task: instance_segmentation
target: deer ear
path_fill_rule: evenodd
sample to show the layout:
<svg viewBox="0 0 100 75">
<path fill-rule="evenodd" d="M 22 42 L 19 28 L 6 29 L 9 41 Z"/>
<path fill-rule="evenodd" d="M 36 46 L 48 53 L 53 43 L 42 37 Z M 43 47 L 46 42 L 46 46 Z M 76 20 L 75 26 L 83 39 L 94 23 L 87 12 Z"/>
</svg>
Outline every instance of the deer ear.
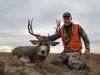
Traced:
<svg viewBox="0 0 100 75">
<path fill-rule="evenodd" d="M 49 42 L 51 46 L 57 46 L 55 45 L 59 44 L 59 42 L 55 42 L 51 41 Z"/>
<path fill-rule="evenodd" d="M 36 45 L 40 43 L 38 40 L 30 40 L 30 42 L 34 45 Z"/>
</svg>

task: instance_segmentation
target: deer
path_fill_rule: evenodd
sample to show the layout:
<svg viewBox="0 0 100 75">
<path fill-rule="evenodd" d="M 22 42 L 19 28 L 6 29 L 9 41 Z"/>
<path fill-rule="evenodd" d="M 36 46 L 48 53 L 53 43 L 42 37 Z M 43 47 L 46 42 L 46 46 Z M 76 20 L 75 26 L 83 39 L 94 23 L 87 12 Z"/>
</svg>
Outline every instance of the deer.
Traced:
<svg viewBox="0 0 100 75">
<path fill-rule="evenodd" d="M 53 46 L 57 46 L 55 45 L 59 44 L 59 42 L 51 41 L 50 42 L 48 38 L 46 39 L 42 39 L 38 40 L 40 39 L 36 40 L 30 40 L 30 41 L 33 45 L 37 45 L 35 46 L 27 46 L 23 47 L 20 54 L 22 55 L 20 56 L 24 58 L 28 58 L 31 60 L 29 61 L 35 63 L 39 62 L 43 62 L 46 58 L 50 51 L 50 45 Z M 32 23 L 33 19 L 32 20 L 28 20 L 28 30 L 30 34 L 36 37 L 38 34 L 35 34 L 33 31 L 32 27 Z M 60 28 L 60 24 L 59 26 L 60 22 L 56 20 L 57 24 L 57 28 L 55 28 L 56 30 L 55 34 L 56 33 L 57 34 Z M 49 38 L 49 33 L 48 36 Z"/>
</svg>

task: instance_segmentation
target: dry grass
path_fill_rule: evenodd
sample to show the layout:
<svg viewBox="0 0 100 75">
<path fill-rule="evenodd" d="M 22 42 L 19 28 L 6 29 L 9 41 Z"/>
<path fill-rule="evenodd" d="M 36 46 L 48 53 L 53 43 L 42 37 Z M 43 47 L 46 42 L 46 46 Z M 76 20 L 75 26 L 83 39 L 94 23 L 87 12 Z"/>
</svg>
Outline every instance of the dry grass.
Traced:
<svg viewBox="0 0 100 75">
<path fill-rule="evenodd" d="M 5 68 L 4 63 L 3 61 L 0 61 L 0 74 L 4 74 L 5 73 L 4 68 Z"/>
<path fill-rule="evenodd" d="M 68 69 L 67 65 L 65 65 L 59 66 L 50 64 L 50 63 L 54 58 L 57 54 L 50 53 L 46 59 L 43 63 L 33 63 L 35 64 L 31 63 L 24 63 L 24 62 L 14 58 L 11 54 L 12 53 L 8 53 L 0 52 L 0 75 L 100 75 L 100 54 L 95 54 L 91 53 L 90 58 L 91 59 L 85 60 L 90 67 L 91 69 L 91 71 L 83 70 L 72 70 Z M 82 55 L 82 60 L 84 60 L 83 56 Z"/>
</svg>

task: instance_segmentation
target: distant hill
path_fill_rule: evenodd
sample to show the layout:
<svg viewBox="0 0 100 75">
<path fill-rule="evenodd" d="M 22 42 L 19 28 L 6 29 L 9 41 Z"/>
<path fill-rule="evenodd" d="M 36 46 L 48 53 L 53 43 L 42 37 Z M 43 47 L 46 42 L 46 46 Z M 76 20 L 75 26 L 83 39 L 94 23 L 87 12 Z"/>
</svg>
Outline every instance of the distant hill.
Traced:
<svg viewBox="0 0 100 75">
<path fill-rule="evenodd" d="M 8 46 L 0 46 L 0 52 L 11 52 L 14 47 Z"/>
</svg>

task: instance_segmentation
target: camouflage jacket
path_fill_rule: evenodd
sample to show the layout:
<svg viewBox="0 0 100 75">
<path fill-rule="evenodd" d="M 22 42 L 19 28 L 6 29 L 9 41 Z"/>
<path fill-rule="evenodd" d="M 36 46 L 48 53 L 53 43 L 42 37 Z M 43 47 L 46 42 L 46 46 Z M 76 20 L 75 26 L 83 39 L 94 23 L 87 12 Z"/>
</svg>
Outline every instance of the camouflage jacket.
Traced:
<svg viewBox="0 0 100 75">
<path fill-rule="evenodd" d="M 83 39 L 85 46 L 85 51 L 89 52 L 90 50 L 90 43 L 87 35 L 83 28 L 79 25 L 78 33 L 81 38 Z M 71 24 L 67 26 L 63 25 L 61 26 L 64 27 L 64 34 L 66 34 L 66 43 L 68 43 L 70 38 L 69 39 L 72 29 L 72 28 L 74 24 L 72 22 Z M 55 34 L 49 36 L 48 38 L 51 42 L 52 41 L 59 39 L 61 37 L 60 32 L 59 30 L 59 34 L 55 33 Z M 42 37 L 46 39 L 47 37 L 48 36 L 44 36 Z"/>
</svg>

